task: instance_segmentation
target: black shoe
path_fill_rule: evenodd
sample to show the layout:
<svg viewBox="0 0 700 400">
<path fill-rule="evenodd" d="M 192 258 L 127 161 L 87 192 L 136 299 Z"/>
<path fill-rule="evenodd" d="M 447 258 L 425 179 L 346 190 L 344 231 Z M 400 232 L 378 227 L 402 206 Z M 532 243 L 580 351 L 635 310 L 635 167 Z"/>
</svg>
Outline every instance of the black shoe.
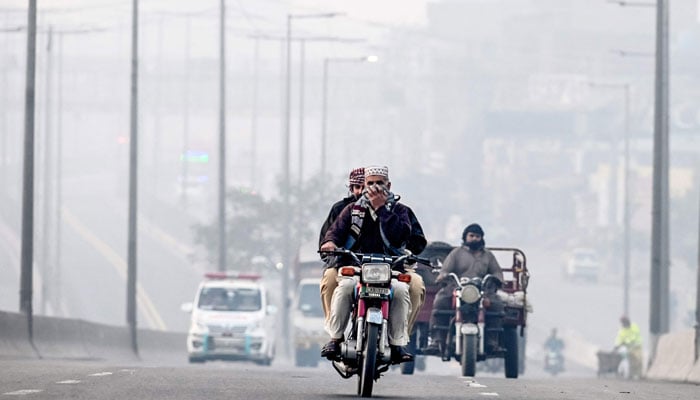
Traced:
<svg viewBox="0 0 700 400">
<path fill-rule="evenodd" d="M 406 350 L 405 346 L 395 346 L 391 346 L 391 360 L 392 364 L 398 364 L 406 362 L 411 362 L 415 359 L 412 354 Z"/>
<path fill-rule="evenodd" d="M 440 355 L 442 351 L 441 352 L 441 347 L 440 343 L 436 342 L 432 342 L 431 344 L 422 350 L 422 354 L 427 355 Z"/>
<path fill-rule="evenodd" d="M 321 356 L 326 358 L 329 360 L 333 360 L 337 359 L 340 354 L 340 340 L 332 340 L 322 347 Z"/>
</svg>

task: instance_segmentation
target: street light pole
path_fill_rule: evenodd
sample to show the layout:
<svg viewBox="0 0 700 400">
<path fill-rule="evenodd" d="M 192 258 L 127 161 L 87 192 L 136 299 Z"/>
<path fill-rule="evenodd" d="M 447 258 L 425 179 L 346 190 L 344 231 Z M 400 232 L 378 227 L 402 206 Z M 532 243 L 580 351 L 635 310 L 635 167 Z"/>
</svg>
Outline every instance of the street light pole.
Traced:
<svg viewBox="0 0 700 400">
<path fill-rule="evenodd" d="M 130 138 L 129 143 L 130 149 L 129 178 L 128 234 L 127 307 L 127 320 L 129 327 L 132 349 L 134 353 L 138 355 L 137 328 L 137 303 L 136 294 L 137 260 L 137 230 L 138 184 L 138 90 L 138 0 L 133 0 L 132 11 L 131 75 L 130 120 Z"/>
<path fill-rule="evenodd" d="M 298 151 L 299 157 L 298 164 L 298 184 L 300 187 L 303 182 L 304 140 L 304 88 L 305 73 L 304 69 L 305 65 L 305 40 L 301 39 L 300 42 L 299 87 L 299 132 Z"/>
<path fill-rule="evenodd" d="M 625 105 L 624 130 L 624 169 L 623 173 L 624 195 L 623 205 L 624 253 L 624 269 L 623 284 L 624 288 L 623 301 L 623 312 L 626 317 L 630 315 L 629 307 L 630 293 L 630 274 L 631 262 L 630 258 L 631 254 L 630 241 L 631 230 L 630 227 L 630 208 L 629 201 L 630 197 L 629 168 L 630 150 L 629 125 L 630 103 L 630 85 L 625 83 L 624 88 Z"/>
<path fill-rule="evenodd" d="M 46 315 L 48 304 L 50 279 L 53 274 L 50 266 L 51 262 L 49 239 L 50 241 L 51 214 L 50 209 L 52 194 L 51 186 L 52 184 L 51 174 L 52 152 L 52 115 L 51 111 L 52 69 L 52 65 L 53 27 L 49 26 L 46 49 L 45 92 L 45 105 L 44 118 L 45 122 L 44 133 L 44 147 L 43 199 L 41 250 L 40 266 L 42 271 L 41 294 L 40 313 Z"/>
<path fill-rule="evenodd" d="M 328 86 L 328 78 L 329 58 L 325 58 L 323 64 L 322 100 L 322 111 L 321 148 L 321 178 L 323 179 L 326 173 L 327 129 L 327 108 Z"/>
<path fill-rule="evenodd" d="M 651 285 L 650 308 L 650 328 L 652 339 L 651 361 L 655 357 L 657 338 L 669 330 L 669 315 L 670 311 L 669 296 L 669 271 L 670 263 L 669 240 L 669 141 L 668 130 L 669 126 L 668 113 L 669 92 L 668 79 L 668 0 L 657 0 L 656 7 L 656 61 L 655 88 L 653 174 L 652 233 L 651 244 L 652 248 L 650 281 Z"/>
<path fill-rule="evenodd" d="M 282 325 L 283 331 L 288 332 L 289 328 L 288 302 L 289 302 L 289 277 L 292 260 L 291 249 L 291 216 L 290 193 L 291 189 L 290 174 L 290 147 L 291 125 L 291 53 L 292 31 L 292 19 L 299 19 L 331 18 L 340 15 L 337 13 L 322 13 L 318 14 L 303 14 L 299 15 L 287 14 L 286 36 L 285 40 L 286 44 L 286 79 L 284 100 L 285 104 L 284 111 L 284 136 L 283 140 L 284 146 L 283 164 L 284 180 L 283 190 L 284 192 L 284 204 L 283 251 L 282 290 L 283 305 L 282 316 Z M 285 352 L 288 352 L 289 344 L 289 339 L 285 334 L 283 346 Z"/>
<path fill-rule="evenodd" d="M 31 344 L 33 340 L 33 312 L 32 307 L 33 267 L 34 196 L 34 147 L 35 103 L 36 48 L 36 22 L 37 0 L 29 0 L 27 32 L 27 52 L 25 94 L 24 137 L 23 182 L 22 209 L 21 275 L 20 280 L 20 310 L 27 318 L 28 337 Z"/>
<path fill-rule="evenodd" d="M 220 62 L 219 68 L 220 76 L 219 95 L 220 99 L 219 106 L 219 165 L 218 206 L 219 232 L 219 248 L 218 271 L 225 271 L 227 267 L 226 255 L 226 208 L 225 204 L 226 176 L 226 136 L 225 113 L 225 105 L 226 101 L 225 94 L 226 83 L 225 44 L 225 0 L 220 0 L 220 46 L 219 50 Z"/>
<path fill-rule="evenodd" d="M 630 191 L 629 186 L 629 160 L 630 156 L 629 143 L 629 130 L 630 96 L 631 85 L 627 83 L 623 84 L 605 83 L 600 83 L 590 82 L 591 87 L 604 87 L 618 89 L 622 89 L 624 94 L 624 128 L 623 135 L 624 145 L 623 198 L 623 315 L 629 316 L 630 260 L 630 224 L 629 195 Z M 612 175 L 617 176 L 617 153 L 617 145 L 615 147 L 615 161 Z M 613 185 L 614 190 L 617 191 L 617 185 Z M 616 203 L 612 206 L 616 208 Z M 614 141 L 617 143 L 617 137 Z"/>
</svg>

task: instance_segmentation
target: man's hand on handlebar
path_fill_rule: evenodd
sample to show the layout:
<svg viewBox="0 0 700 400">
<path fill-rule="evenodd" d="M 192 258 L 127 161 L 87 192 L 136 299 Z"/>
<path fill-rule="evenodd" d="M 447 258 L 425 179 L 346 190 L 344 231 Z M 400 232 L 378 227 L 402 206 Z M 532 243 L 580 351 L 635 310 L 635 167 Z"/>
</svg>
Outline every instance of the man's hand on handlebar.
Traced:
<svg viewBox="0 0 700 400">
<path fill-rule="evenodd" d="M 323 243 L 320 248 L 321 253 L 322 252 L 327 251 L 332 251 L 336 250 L 337 247 L 335 243 L 331 241 L 329 241 L 324 243 Z"/>
</svg>

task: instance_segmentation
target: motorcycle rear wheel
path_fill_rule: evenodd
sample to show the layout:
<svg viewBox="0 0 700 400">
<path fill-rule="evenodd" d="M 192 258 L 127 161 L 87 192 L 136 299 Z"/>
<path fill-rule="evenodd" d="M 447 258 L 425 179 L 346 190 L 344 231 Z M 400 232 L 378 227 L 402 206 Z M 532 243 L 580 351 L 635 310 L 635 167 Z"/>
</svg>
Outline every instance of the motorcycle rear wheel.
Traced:
<svg viewBox="0 0 700 400">
<path fill-rule="evenodd" d="M 366 340 L 360 366 L 361 364 L 361 370 L 358 376 L 358 395 L 361 397 L 372 397 L 372 392 L 376 367 L 378 336 L 378 326 L 374 324 L 367 324 Z"/>
</svg>

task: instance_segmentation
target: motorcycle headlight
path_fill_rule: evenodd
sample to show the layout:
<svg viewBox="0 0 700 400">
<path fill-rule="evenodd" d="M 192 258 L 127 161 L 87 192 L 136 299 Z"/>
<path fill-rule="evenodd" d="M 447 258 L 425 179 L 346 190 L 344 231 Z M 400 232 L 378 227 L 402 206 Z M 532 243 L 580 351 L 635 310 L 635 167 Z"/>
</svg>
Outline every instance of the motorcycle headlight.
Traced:
<svg viewBox="0 0 700 400">
<path fill-rule="evenodd" d="M 385 283 L 390 281 L 391 277 L 391 269 L 389 264 L 383 263 L 370 263 L 362 265 L 362 281 L 366 283 Z"/>
<path fill-rule="evenodd" d="M 461 295 L 461 300 L 468 304 L 472 304 L 478 302 L 481 297 L 480 290 L 476 286 L 472 285 L 467 285 L 462 288 Z"/>
</svg>

